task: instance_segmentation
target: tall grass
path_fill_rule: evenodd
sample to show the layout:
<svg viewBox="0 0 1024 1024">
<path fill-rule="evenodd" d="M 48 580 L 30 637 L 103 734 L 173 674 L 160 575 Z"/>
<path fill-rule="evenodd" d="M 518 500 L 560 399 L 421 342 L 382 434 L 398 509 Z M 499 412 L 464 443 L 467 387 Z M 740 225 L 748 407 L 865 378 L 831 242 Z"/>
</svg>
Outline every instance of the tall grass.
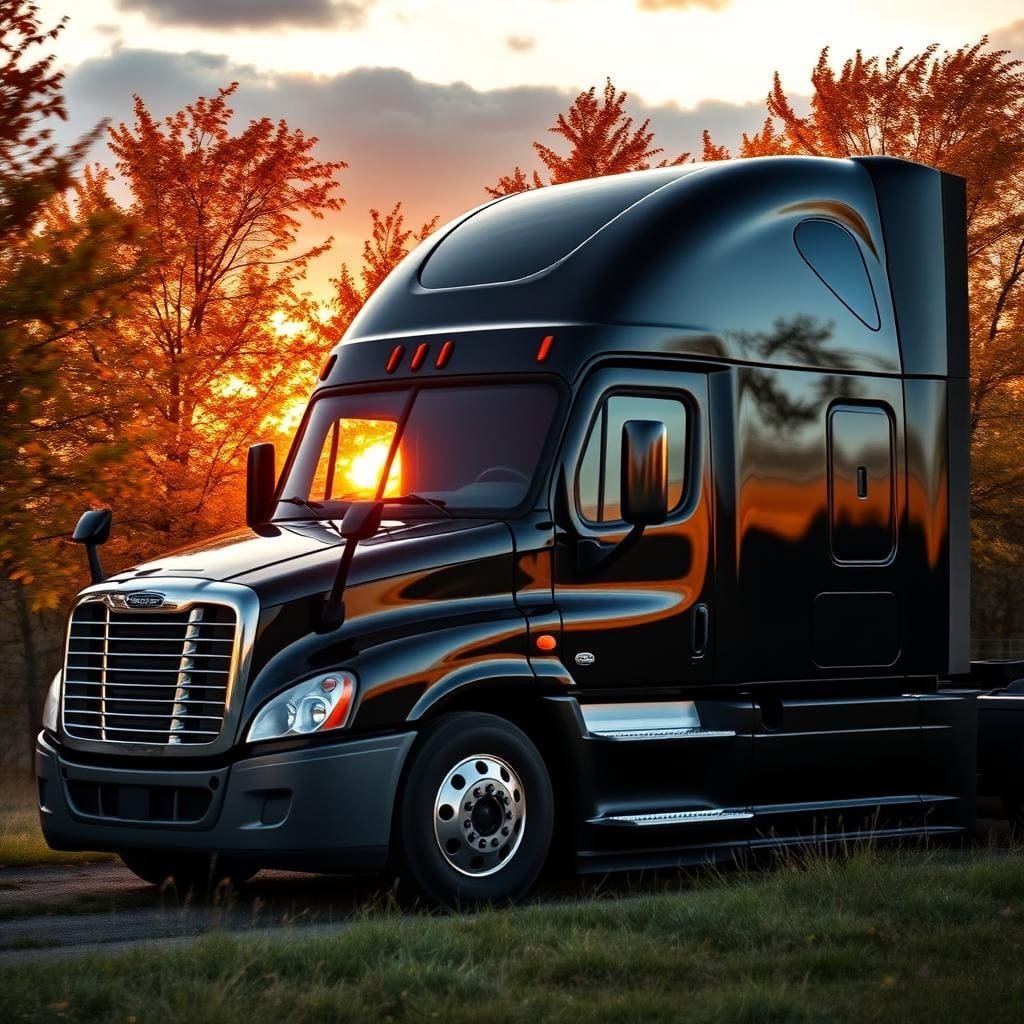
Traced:
<svg viewBox="0 0 1024 1024">
<path fill-rule="evenodd" d="M 188 948 L 76 959 L 63 963 L 0 968 L 0 1020 L 133 1021 L 251 1024 L 303 1021 L 548 1021 L 1019 1021 L 1024 1019 L 1024 862 L 1018 852 L 996 858 L 952 858 L 937 853 L 868 851 L 794 859 L 769 871 L 700 876 L 671 891 L 488 911 L 469 916 L 408 916 L 395 909 L 377 909 L 327 937 L 295 931 L 281 939 L 213 935 Z"/>
</svg>

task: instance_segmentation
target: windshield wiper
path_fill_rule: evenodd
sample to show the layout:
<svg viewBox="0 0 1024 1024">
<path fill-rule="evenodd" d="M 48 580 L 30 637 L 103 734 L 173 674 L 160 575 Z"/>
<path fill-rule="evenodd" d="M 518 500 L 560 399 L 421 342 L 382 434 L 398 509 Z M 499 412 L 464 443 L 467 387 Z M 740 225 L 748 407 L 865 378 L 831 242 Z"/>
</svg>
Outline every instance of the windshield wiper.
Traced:
<svg viewBox="0 0 1024 1024">
<path fill-rule="evenodd" d="M 336 525 L 331 518 L 323 516 L 324 507 L 321 503 L 311 502 L 299 496 L 292 496 L 279 499 L 280 503 L 296 505 L 313 513 L 315 518 L 319 521 L 323 522 L 334 532 L 340 537 L 342 535 L 340 530 Z"/>
<path fill-rule="evenodd" d="M 309 501 L 299 496 L 292 496 L 279 499 L 279 503 L 294 504 L 304 508 L 318 515 L 323 509 L 323 505 L 319 503 Z"/>
<path fill-rule="evenodd" d="M 415 493 L 409 493 L 404 495 L 396 497 L 387 497 L 379 499 L 386 504 L 425 504 L 435 509 L 450 518 L 457 518 L 451 510 L 447 508 L 445 502 Z"/>
</svg>

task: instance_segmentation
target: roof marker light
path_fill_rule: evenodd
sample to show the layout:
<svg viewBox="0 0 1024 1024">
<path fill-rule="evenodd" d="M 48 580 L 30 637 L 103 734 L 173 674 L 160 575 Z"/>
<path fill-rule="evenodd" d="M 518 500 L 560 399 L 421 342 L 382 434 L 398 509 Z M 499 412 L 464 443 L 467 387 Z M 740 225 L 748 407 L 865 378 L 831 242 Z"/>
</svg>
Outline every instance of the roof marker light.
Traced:
<svg viewBox="0 0 1024 1024">
<path fill-rule="evenodd" d="M 410 369 L 417 372 L 422 366 L 427 354 L 429 347 L 429 343 L 423 342 L 418 345 L 415 351 L 410 364 Z"/>
<path fill-rule="evenodd" d="M 543 338 L 539 346 L 536 357 L 537 363 L 542 363 L 546 361 L 551 350 L 554 340 L 553 336 L 549 335 Z"/>
<path fill-rule="evenodd" d="M 322 382 L 327 379 L 337 361 L 337 353 L 333 354 L 330 354 L 324 363 L 319 374 L 319 378 Z"/>
<path fill-rule="evenodd" d="M 444 368 L 447 364 L 451 356 L 454 346 L 453 340 L 446 340 L 443 344 L 436 359 L 435 366 L 438 370 Z"/>
<path fill-rule="evenodd" d="M 390 374 L 394 373 L 404 355 L 405 349 L 403 345 L 396 345 L 392 351 L 385 367 L 387 373 Z"/>
</svg>

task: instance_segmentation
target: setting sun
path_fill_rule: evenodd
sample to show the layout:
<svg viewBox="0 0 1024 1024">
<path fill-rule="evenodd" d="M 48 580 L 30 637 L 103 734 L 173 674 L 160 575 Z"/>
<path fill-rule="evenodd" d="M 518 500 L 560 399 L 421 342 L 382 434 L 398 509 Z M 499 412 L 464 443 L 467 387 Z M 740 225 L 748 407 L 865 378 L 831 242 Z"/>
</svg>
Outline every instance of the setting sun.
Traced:
<svg viewBox="0 0 1024 1024">
<path fill-rule="evenodd" d="M 371 445 L 353 457 L 345 475 L 355 489 L 362 491 L 375 492 L 385 465 L 390 447 L 390 443 L 378 442 Z M 401 476 L 401 465 L 400 452 L 396 452 L 388 478 L 386 493 L 397 494 Z"/>
</svg>

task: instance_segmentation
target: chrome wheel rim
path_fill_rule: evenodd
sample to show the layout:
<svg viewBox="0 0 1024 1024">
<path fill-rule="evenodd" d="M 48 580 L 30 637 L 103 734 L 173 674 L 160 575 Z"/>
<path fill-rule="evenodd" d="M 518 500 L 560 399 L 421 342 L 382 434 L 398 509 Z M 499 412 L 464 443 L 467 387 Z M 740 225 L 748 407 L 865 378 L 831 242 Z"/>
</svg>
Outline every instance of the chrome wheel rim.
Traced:
<svg viewBox="0 0 1024 1024">
<path fill-rule="evenodd" d="M 473 877 L 489 876 L 503 869 L 513 858 L 523 838 L 526 808 L 525 792 L 520 779 L 508 763 L 493 755 L 473 755 L 460 761 L 447 772 L 438 790 L 434 806 L 434 831 L 439 850 L 448 864 L 462 874 Z"/>
</svg>

